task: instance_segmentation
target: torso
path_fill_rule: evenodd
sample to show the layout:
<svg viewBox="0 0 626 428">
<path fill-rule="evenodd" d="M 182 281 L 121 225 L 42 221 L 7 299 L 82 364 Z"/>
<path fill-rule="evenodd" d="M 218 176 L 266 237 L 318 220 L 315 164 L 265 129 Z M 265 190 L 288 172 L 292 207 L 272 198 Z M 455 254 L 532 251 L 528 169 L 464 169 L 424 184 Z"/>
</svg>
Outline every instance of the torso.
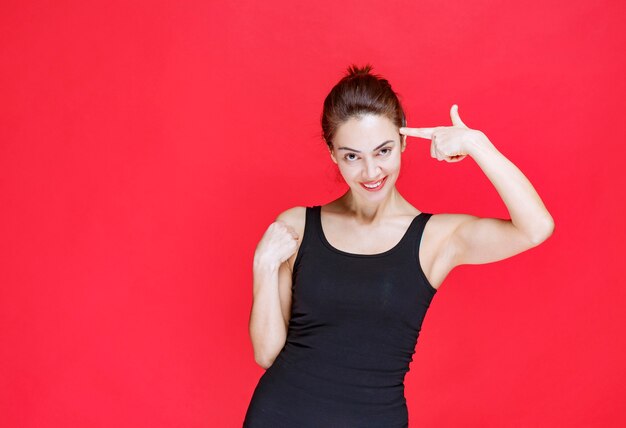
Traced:
<svg viewBox="0 0 626 428">
<path fill-rule="evenodd" d="M 373 226 L 357 225 L 352 219 L 348 219 L 333 209 L 333 203 L 322 206 L 321 210 L 322 228 L 327 241 L 334 247 L 340 250 L 357 254 L 374 254 L 381 253 L 395 246 L 401 239 L 415 216 L 421 212 L 408 204 L 406 214 L 400 215 L 384 224 Z M 453 267 L 446 253 L 444 243 L 451 232 L 444 219 L 434 213 L 425 226 L 419 252 L 419 257 L 422 269 L 431 285 L 437 289 Z M 300 238 L 304 235 L 305 220 L 306 212 L 305 207 L 301 207 L 291 225 Z M 292 271 L 302 238 L 298 239 L 298 248 L 289 260 L 289 266 Z"/>
</svg>

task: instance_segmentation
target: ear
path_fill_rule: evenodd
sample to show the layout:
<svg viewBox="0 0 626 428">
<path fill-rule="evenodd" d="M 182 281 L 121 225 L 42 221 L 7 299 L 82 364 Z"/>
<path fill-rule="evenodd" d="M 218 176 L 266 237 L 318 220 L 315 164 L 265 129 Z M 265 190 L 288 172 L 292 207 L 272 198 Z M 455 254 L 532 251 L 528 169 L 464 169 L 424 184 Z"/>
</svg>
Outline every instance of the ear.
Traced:
<svg viewBox="0 0 626 428">
<path fill-rule="evenodd" d="M 334 156 L 332 144 L 331 142 L 330 147 L 327 143 L 326 139 L 323 136 L 322 138 L 327 145 L 327 147 L 329 150 L 331 157 L 332 161 L 336 164 L 337 164 L 337 160 L 336 159 Z"/>
<path fill-rule="evenodd" d="M 406 148 L 406 140 L 407 136 L 402 134 L 401 135 L 401 153 L 402 151 L 403 153 Z"/>
<path fill-rule="evenodd" d="M 329 148 L 330 155 L 332 160 L 336 165 L 337 163 L 337 161 L 333 152 L 332 148 Z"/>
</svg>

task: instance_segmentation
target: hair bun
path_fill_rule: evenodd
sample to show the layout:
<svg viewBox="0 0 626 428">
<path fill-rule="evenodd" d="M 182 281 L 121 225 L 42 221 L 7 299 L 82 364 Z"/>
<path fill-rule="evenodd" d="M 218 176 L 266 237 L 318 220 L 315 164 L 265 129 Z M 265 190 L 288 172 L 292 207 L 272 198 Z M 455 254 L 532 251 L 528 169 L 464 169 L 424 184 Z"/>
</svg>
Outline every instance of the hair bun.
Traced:
<svg viewBox="0 0 626 428">
<path fill-rule="evenodd" d="M 369 63 L 362 67 L 359 67 L 353 64 L 352 65 L 348 67 L 347 74 L 348 78 L 349 77 L 364 75 L 369 75 L 371 70 L 374 69 L 372 65 Z"/>
</svg>

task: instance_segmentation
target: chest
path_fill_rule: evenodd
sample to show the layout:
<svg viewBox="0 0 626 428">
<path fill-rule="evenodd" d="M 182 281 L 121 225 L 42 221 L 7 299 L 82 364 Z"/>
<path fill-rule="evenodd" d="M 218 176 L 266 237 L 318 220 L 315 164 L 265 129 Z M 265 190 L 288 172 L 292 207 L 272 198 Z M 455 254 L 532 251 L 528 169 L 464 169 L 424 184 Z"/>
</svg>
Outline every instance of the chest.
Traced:
<svg viewBox="0 0 626 428">
<path fill-rule="evenodd" d="M 326 324 L 341 325 L 357 322 L 361 325 L 365 322 L 388 323 L 398 323 L 409 326 L 413 330 L 419 326 L 432 298 L 432 292 L 422 283 L 414 260 L 403 253 L 396 253 L 378 258 L 343 257 L 337 253 L 321 251 L 305 252 L 294 273 L 294 283 L 293 316 L 295 322 L 317 322 Z"/>
<path fill-rule="evenodd" d="M 406 221 L 397 221 L 381 226 L 357 226 L 335 221 L 327 221 L 324 219 L 319 219 L 319 232 L 323 241 L 324 241 L 331 247 L 345 253 L 367 255 L 373 255 L 385 253 L 397 247 L 407 235 L 411 226 L 415 219 L 409 219 Z"/>
</svg>

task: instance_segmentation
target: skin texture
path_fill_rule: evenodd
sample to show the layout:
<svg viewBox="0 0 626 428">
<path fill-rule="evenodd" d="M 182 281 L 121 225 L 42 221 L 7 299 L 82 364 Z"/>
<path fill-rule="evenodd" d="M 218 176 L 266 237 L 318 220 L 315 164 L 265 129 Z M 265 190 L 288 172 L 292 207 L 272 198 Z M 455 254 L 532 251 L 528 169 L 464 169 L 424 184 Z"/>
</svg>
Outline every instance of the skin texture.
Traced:
<svg viewBox="0 0 626 428">
<path fill-rule="evenodd" d="M 350 119 L 338 128 L 329 154 L 349 188 L 340 198 L 322 206 L 322 228 L 329 243 L 340 250 L 361 254 L 376 254 L 392 248 L 402 237 L 413 217 L 421 213 L 401 196 L 395 186 L 400 174 L 402 156 L 412 155 L 409 145 L 430 143 L 430 158 L 453 163 L 472 158 L 495 187 L 509 211 L 511 219 L 483 218 L 468 214 L 444 213 L 434 214 L 426 224 L 419 252 L 419 261 L 428 280 L 434 288 L 439 288 L 452 268 L 464 264 L 485 264 L 511 257 L 540 244 L 554 232 L 554 221 L 530 182 L 516 166 L 499 152 L 483 132 L 468 127 L 460 118 L 457 105 L 453 105 L 450 111 L 452 125 L 423 128 L 397 128 L 386 116 L 370 115 Z M 285 342 L 291 307 L 291 276 L 305 227 L 305 207 L 299 206 L 283 211 L 270 226 L 256 248 L 254 262 L 254 300 L 250 321 L 250 330 L 257 362 L 265 368 L 269 367 Z M 361 183 L 376 181 L 384 177 L 388 180 L 379 192 L 368 192 Z"/>
</svg>

